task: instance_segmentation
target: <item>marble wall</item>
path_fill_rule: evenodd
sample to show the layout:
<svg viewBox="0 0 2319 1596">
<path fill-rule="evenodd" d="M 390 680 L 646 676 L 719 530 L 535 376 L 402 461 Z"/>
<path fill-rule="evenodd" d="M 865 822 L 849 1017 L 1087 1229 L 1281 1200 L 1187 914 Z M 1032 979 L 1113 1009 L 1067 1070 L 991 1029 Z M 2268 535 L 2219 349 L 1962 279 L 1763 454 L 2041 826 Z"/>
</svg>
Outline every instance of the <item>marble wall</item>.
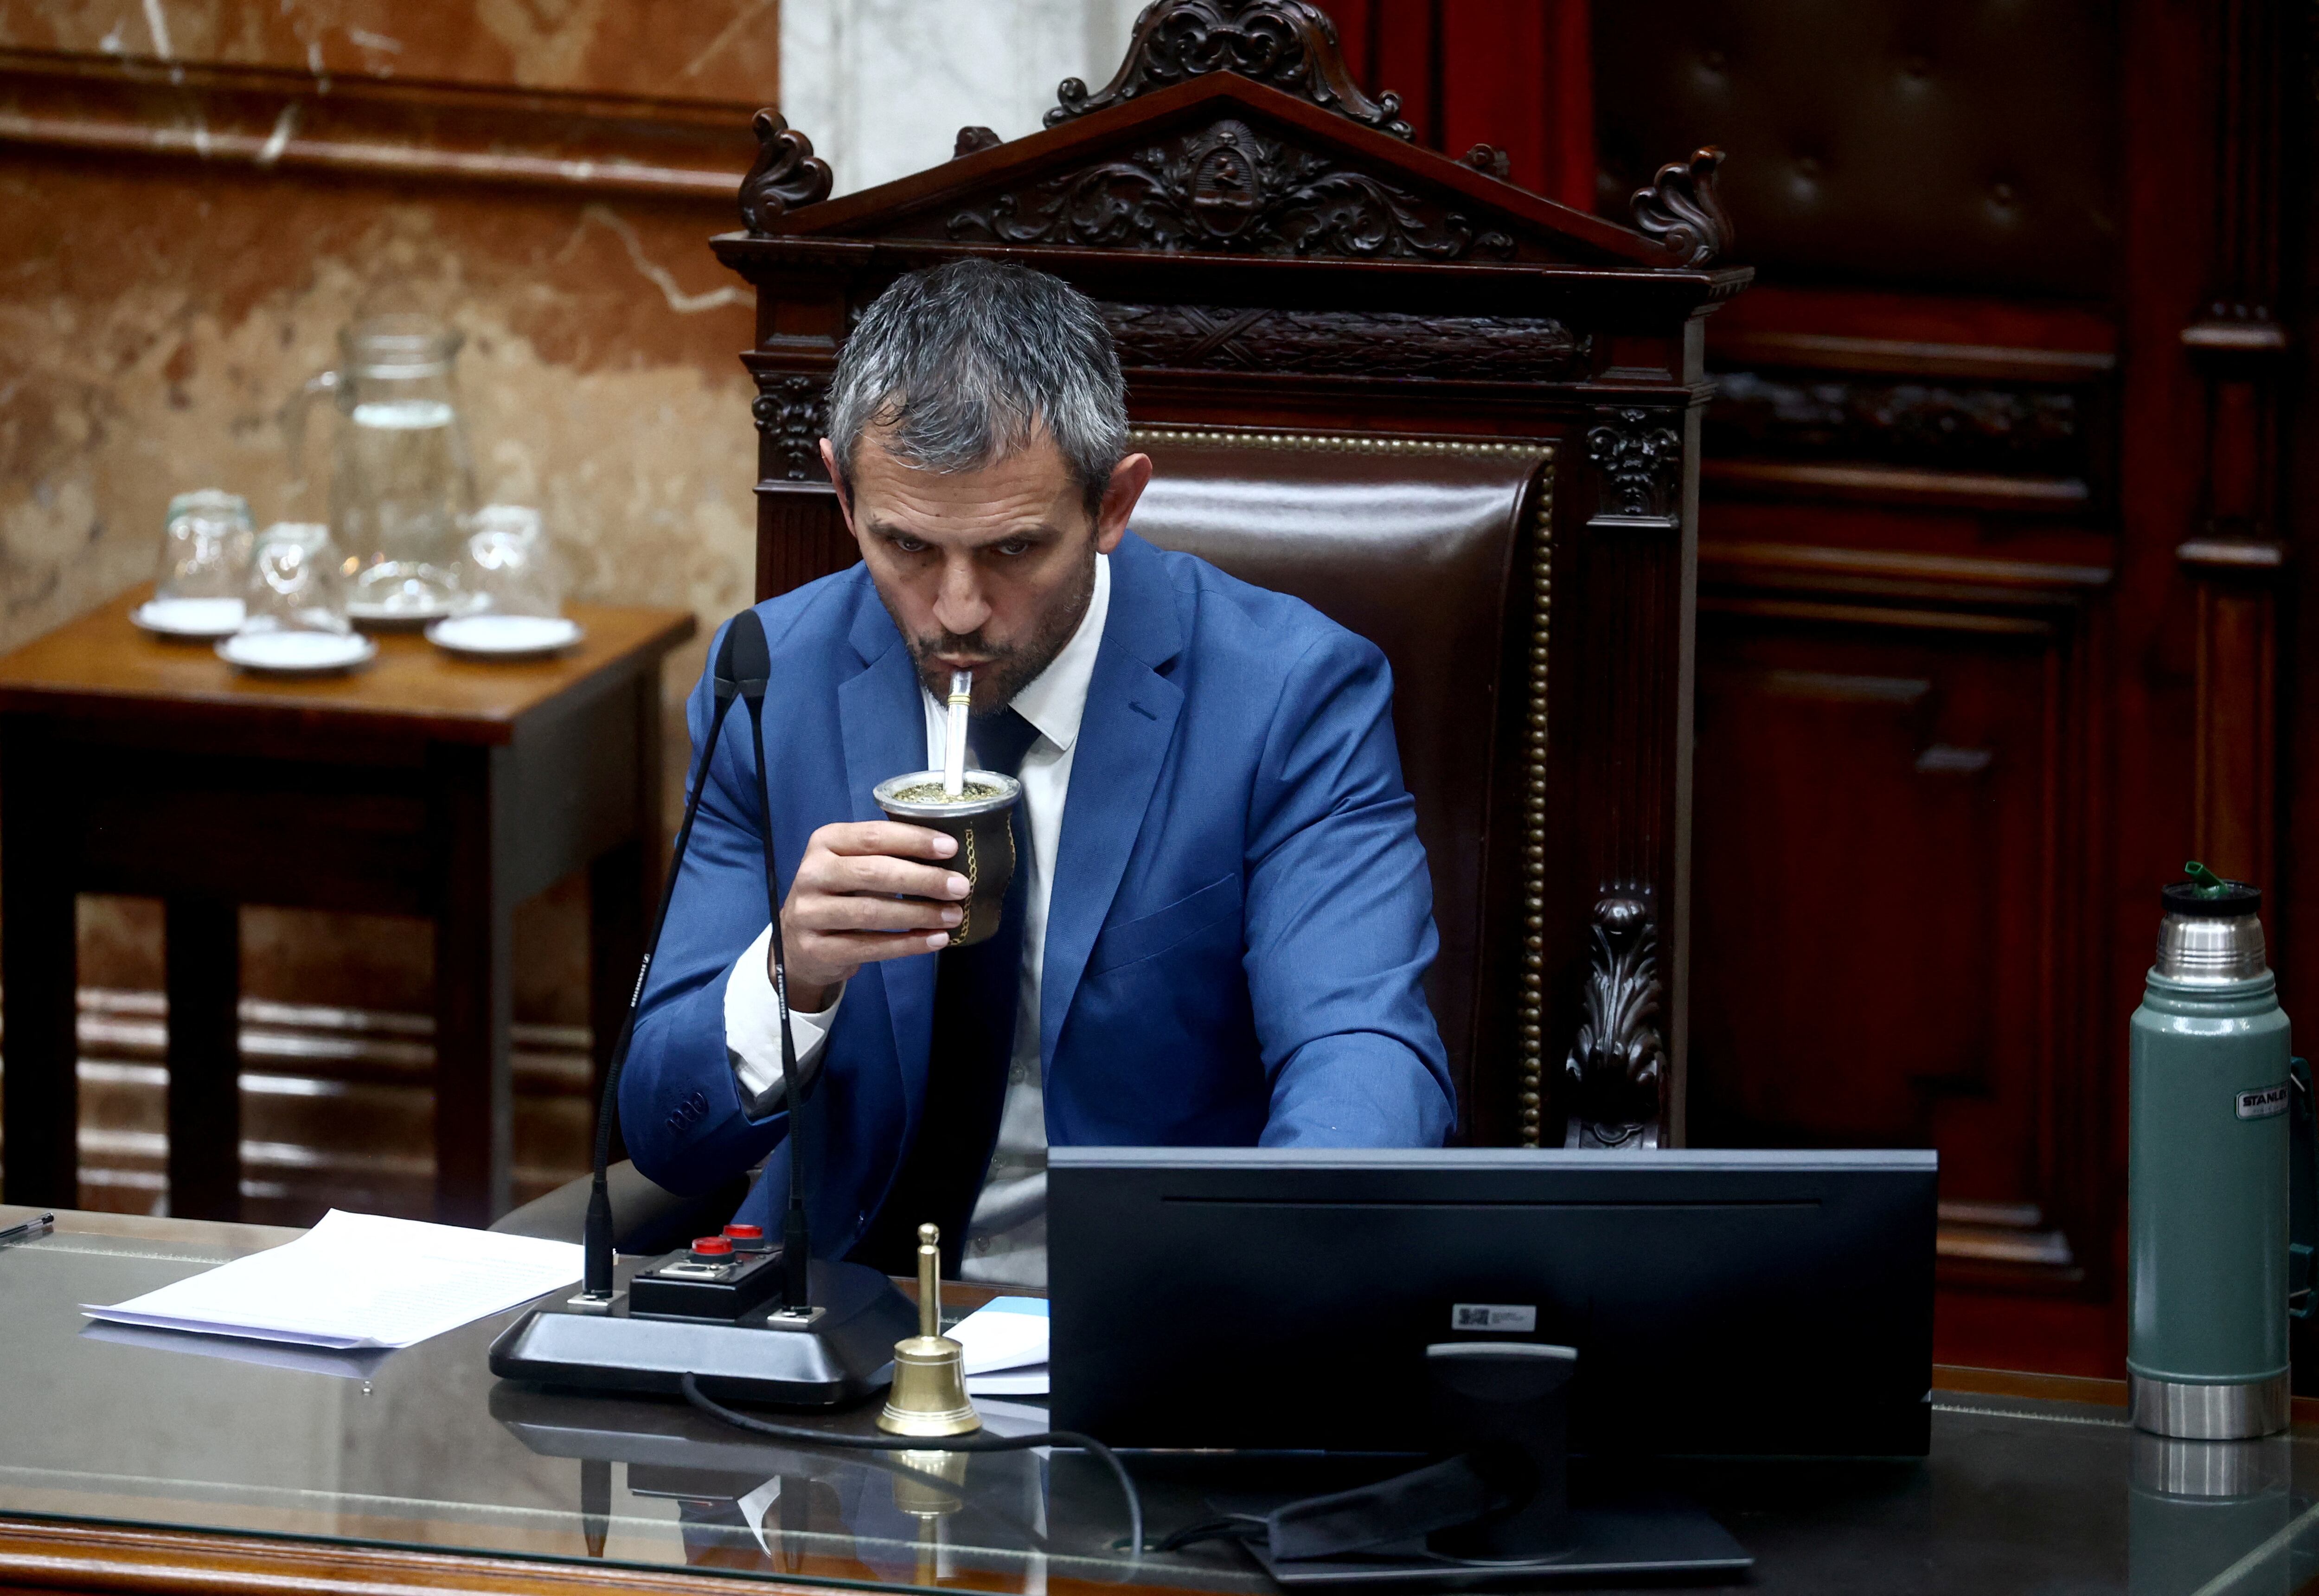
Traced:
<svg viewBox="0 0 2319 1596">
<path fill-rule="evenodd" d="M 774 98 L 780 36 L 776 0 L 689 0 L 675 5 L 611 0 L 0 0 L 0 47 L 66 51 L 96 58 L 274 68 L 320 76 L 416 80 L 763 104 Z"/>
<path fill-rule="evenodd" d="M 752 297 L 705 246 L 736 222 L 730 196 L 753 152 L 748 114 L 777 98 L 778 18 L 771 0 L 700 0 L 673 8 L 583 0 L 473 0 L 423 8 L 376 0 L 50 0 L 0 3 L 0 649 L 49 630 L 150 574 L 167 498 L 191 486 L 219 485 L 248 495 L 259 519 L 320 514 L 326 473 L 317 436 L 311 489 L 296 493 L 280 414 L 285 401 L 335 357 L 337 331 L 363 310 L 390 303 L 431 310 L 466 335 L 458 374 L 483 495 L 539 505 L 583 600 L 682 606 L 713 620 L 751 598 L 755 437 L 739 354 L 752 340 Z M 242 915 L 247 995 L 422 1015 L 431 1007 L 431 939 L 423 922 L 250 909 Z M 527 906 L 518 920 L 519 1019 L 566 1025 L 585 1021 L 585 897 L 573 881 Z M 82 904 L 82 985 L 149 991 L 161 985 L 158 905 L 88 897 Z M 84 1128 L 103 1138 L 157 1129 L 158 1092 L 125 1096 L 84 1069 Z M 664 686 L 672 704 L 699 673 L 699 644 L 672 663 Z M 339 1129 L 348 1140 L 402 1134 L 368 1110 Z M 533 1163 L 582 1159 L 583 1143 L 562 1133 Z M 676 717 L 668 769 L 680 780 L 685 754 Z M 253 1098 L 250 1136 L 275 1135 Z"/>
<path fill-rule="evenodd" d="M 699 245 L 713 221 L 693 208 L 587 201 L 518 204 L 495 193 L 349 193 L 336 184 L 249 180 L 235 175 L 68 171 L 0 158 L 0 191 L 15 221 L 1 254 L 0 334 L 9 371 L 0 385 L 0 644 L 43 632 L 149 574 L 167 497 L 191 486 L 221 485 L 248 495 L 259 519 L 321 516 L 329 413 L 317 415 L 306 493 L 294 493 L 279 410 L 305 379 L 332 363 L 337 329 L 380 298 L 429 307 L 466 334 L 459 376 L 483 496 L 539 505 L 582 599 L 679 605 L 714 618 L 749 600 L 755 437 L 746 410 L 751 391 L 733 356 L 750 339 L 749 302 Z M 347 927 L 347 937 L 251 915 L 253 992 L 373 1007 L 427 1007 L 424 928 Z M 528 1017 L 580 1021 L 579 926 L 568 912 L 537 922 L 555 949 L 526 948 L 521 1008 Z M 151 961 L 108 969 L 117 937 L 91 947 L 90 985 L 156 984 Z M 672 698 L 698 672 L 697 645 L 671 668 Z"/>
</svg>

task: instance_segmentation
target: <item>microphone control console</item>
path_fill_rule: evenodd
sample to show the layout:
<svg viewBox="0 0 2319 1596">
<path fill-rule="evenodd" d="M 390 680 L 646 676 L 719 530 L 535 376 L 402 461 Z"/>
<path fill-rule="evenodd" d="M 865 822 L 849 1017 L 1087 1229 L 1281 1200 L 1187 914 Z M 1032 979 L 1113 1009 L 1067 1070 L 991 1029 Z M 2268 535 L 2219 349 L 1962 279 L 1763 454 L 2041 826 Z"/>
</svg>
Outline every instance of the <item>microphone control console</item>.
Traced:
<svg viewBox="0 0 2319 1596">
<path fill-rule="evenodd" d="M 686 1251 L 671 1253 L 650 1260 L 633 1276 L 629 1288 L 629 1311 L 632 1315 L 734 1321 L 779 1292 L 783 1279 L 781 1253 L 771 1249 L 741 1249 L 730 1236 L 700 1238 Z"/>
<path fill-rule="evenodd" d="M 633 1290 L 644 1270 L 602 1308 L 590 1312 L 562 1304 L 543 1305 L 523 1314 L 494 1340 L 488 1361 L 494 1375 L 569 1389 L 681 1395 L 684 1375 L 694 1375 L 702 1392 L 725 1401 L 760 1402 L 788 1407 L 824 1408 L 858 1402 L 890 1383 L 896 1343 L 916 1330 L 917 1312 L 888 1277 L 865 1265 L 816 1259 L 811 1264 L 811 1307 L 796 1314 L 782 1309 L 777 1285 L 768 1285 L 755 1305 L 735 1315 L 639 1312 Z M 779 1254 L 769 1266 L 758 1265 L 744 1278 L 781 1277 Z M 690 1257 L 678 1253 L 650 1260 L 649 1269 Z"/>
</svg>

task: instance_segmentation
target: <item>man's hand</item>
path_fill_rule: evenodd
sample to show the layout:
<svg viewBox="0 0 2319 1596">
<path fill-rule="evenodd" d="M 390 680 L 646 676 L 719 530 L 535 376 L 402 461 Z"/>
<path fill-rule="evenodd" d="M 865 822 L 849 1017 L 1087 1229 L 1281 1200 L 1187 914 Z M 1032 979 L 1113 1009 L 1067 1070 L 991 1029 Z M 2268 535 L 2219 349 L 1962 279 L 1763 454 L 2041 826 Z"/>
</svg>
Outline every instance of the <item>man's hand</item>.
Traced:
<svg viewBox="0 0 2319 1596">
<path fill-rule="evenodd" d="M 966 876 L 924 861 L 945 860 L 957 852 L 957 842 L 942 832 L 892 821 L 827 825 L 813 833 L 781 913 L 791 1009 L 816 1014 L 827 1006 L 831 992 L 866 963 L 941 950 L 962 918 L 962 901 L 971 890 Z"/>
</svg>

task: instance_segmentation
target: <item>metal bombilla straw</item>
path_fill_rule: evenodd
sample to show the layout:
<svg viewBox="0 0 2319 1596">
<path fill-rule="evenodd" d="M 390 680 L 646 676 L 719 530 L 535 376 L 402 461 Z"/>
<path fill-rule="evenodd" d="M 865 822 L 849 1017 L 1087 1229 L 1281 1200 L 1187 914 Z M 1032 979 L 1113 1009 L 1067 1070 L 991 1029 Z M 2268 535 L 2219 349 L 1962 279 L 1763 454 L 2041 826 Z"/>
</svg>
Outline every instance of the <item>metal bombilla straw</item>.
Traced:
<svg viewBox="0 0 2319 1596">
<path fill-rule="evenodd" d="M 957 799 L 963 793 L 969 713 L 971 700 L 973 681 L 970 670 L 953 671 L 947 702 L 948 712 L 943 790 L 946 797 Z"/>
</svg>

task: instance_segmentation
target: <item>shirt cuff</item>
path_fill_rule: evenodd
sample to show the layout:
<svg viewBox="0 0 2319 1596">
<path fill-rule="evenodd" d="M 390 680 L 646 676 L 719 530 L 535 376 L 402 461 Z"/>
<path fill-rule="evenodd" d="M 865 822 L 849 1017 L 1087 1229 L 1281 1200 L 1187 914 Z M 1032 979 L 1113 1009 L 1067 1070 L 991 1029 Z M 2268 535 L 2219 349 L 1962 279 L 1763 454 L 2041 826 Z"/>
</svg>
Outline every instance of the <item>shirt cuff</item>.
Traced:
<svg viewBox="0 0 2319 1596">
<path fill-rule="evenodd" d="M 724 1004 L 726 1050 L 744 1111 L 753 1118 L 762 1118 L 784 1107 L 779 1005 L 769 972 L 770 924 L 735 963 L 726 980 Z M 790 1018 L 802 1091 L 809 1088 L 819 1069 L 821 1057 L 844 991 L 842 983 L 826 1009 L 811 1014 L 791 1009 Z"/>
</svg>

